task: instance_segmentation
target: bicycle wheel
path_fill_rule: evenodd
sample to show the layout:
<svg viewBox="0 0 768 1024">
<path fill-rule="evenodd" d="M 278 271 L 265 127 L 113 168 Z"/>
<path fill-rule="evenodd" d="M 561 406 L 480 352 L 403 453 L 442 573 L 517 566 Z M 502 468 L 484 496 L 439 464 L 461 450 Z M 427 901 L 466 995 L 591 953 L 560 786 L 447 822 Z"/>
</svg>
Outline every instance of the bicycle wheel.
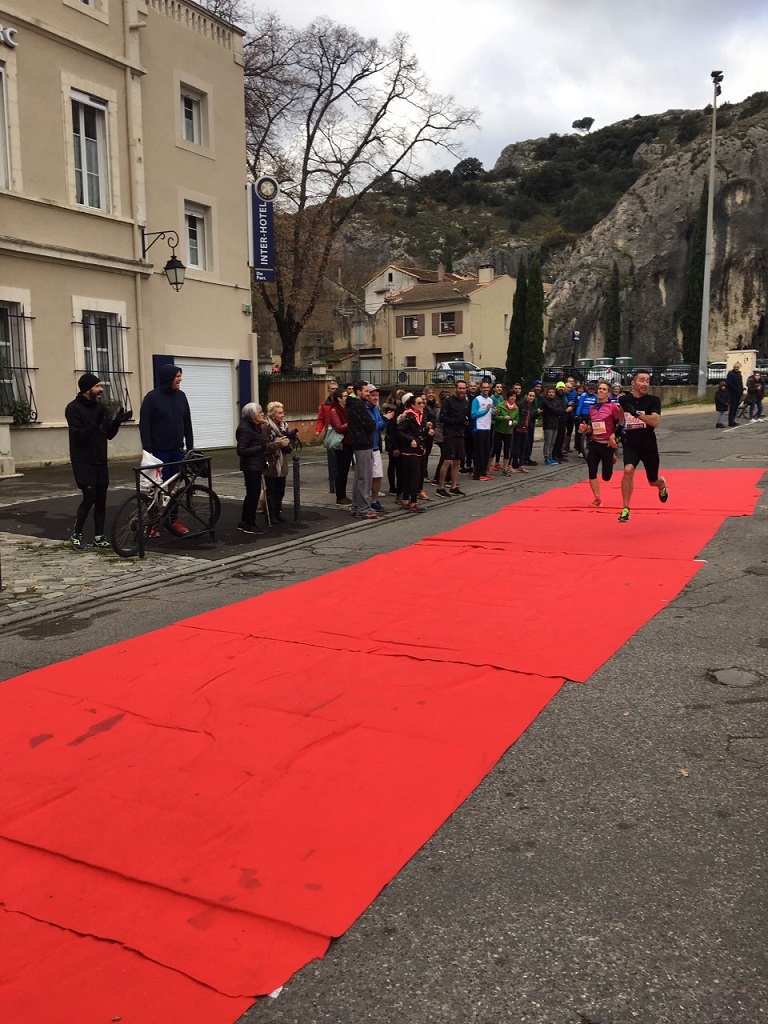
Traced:
<svg viewBox="0 0 768 1024">
<path fill-rule="evenodd" d="M 136 495 L 132 495 L 119 508 L 112 522 L 110 532 L 110 540 L 114 551 L 120 556 L 125 558 L 135 556 L 138 551 L 138 507 Z M 138 499 L 142 506 L 143 530 L 145 541 L 158 518 L 158 510 L 148 494 L 140 493 Z"/>
<path fill-rule="evenodd" d="M 220 499 L 210 487 L 194 484 L 170 502 L 165 519 L 165 526 L 172 534 L 177 535 L 175 527 L 182 526 L 192 535 L 211 529 L 219 519 L 221 512 Z"/>
</svg>

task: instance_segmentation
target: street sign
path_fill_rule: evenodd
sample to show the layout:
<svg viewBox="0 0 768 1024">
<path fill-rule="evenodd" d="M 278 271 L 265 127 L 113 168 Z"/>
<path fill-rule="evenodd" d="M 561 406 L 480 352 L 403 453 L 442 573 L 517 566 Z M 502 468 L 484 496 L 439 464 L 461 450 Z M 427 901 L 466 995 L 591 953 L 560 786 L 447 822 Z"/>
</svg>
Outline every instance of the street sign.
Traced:
<svg viewBox="0 0 768 1024">
<path fill-rule="evenodd" d="M 273 177 L 263 176 L 255 183 L 251 185 L 248 191 L 249 206 L 248 225 L 249 251 L 249 265 L 254 269 L 254 280 L 258 282 L 275 282 L 275 243 L 273 203 L 279 192 L 278 183 Z"/>
</svg>

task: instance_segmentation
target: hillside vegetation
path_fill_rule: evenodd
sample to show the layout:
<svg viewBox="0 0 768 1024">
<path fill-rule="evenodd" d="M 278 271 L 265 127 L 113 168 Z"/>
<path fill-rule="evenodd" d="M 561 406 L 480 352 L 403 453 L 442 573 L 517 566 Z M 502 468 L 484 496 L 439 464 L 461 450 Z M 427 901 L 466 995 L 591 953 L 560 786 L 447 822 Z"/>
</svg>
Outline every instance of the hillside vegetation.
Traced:
<svg viewBox="0 0 768 1024">
<path fill-rule="evenodd" d="M 699 111 L 671 110 L 659 115 L 639 116 L 584 134 L 557 135 L 507 146 L 492 170 L 485 170 L 479 160 L 469 157 L 450 169 L 439 170 L 407 183 L 387 180 L 368 200 L 352 231 L 346 233 L 346 243 L 353 251 L 358 241 L 366 248 L 366 236 L 379 236 L 371 254 L 375 262 L 406 257 L 429 267 L 442 260 L 450 270 L 458 263 L 470 264 L 488 250 L 540 251 L 542 260 L 577 239 L 605 217 L 641 174 L 658 160 L 685 147 L 711 130 L 711 106 Z M 718 132 L 768 109 L 768 92 L 760 92 L 737 104 L 724 103 L 718 109 Z M 515 260 L 502 269 L 515 270 Z"/>
</svg>

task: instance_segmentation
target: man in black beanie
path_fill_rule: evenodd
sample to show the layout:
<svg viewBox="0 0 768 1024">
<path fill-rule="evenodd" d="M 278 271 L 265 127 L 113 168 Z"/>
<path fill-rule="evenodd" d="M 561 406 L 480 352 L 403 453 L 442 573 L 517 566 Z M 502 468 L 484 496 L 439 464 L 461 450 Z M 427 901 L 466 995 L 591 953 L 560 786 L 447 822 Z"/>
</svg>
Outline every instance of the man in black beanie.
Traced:
<svg viewBox="0 0 768 1024">
<path fill-rule="evenodd" d="M 84 373 L 78 380 L 79 395 L 66 406 L 65 415 L 68 424 L 70 458 L 76 482 L 83 494 L 70 540 L 72 547 L 77 551 L 83 551 L 88 547 L 83 538 L 83 528 L 90 509 L 94 508 L 94 547 L 109 548 L 109 542 L 104 534 L 106 511 L 106 497 L 109 483 L 108 466 L 108 440 L 115 438 L 121 424 L 132 417 L 120 406 L 113 420 L 102 403 L 103 385 L 94 373 Z"/>
</svg>

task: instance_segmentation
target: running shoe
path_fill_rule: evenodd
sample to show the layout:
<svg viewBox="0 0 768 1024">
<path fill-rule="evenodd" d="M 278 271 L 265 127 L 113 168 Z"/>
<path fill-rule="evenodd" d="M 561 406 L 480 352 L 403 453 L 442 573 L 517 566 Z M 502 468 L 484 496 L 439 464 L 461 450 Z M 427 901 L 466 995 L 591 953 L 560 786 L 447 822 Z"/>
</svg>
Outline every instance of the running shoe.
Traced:
<svg viewBox="0 0 768 1024">
<path fill-rule="evenodd" d="M 666 483 L 659 491 L 659 498 L 660 502 L 665 503 L 668 501 L 669 495 L 668 489 Z"/>
<path fill-rule="evenodd" d="M 356 518 L 363 520 L 374 520 L 378 519 L 378 515 L 375 511 L 371 510 L 371 511 L 359 513 L 356 514 Z"/>
<path fill-rule="evenodd" d="M 443 498 L 449 498 L 450 496 L 448 490 L 444 488 L 438 488 L 435 492 L 436 496 Z"/>
<path fill-rule="evenodd" d="M 424 507 L 418 504 L 413 504 L 409 506 L 409 511 L 416 513 L 423 513 L 427 510 Z"/>
<path fill-rule="evenodd" d="M 70 538 L 70 543 L 73 549 L 79 552 L 85 551 L 87 549 L 87 545 L 84 540 L 82 534 L 73 533 Z"/>
<path fill-rule="evenodd" d="M 492 480 L 493 478 L 487 475 L 484 475 L 476 478 L 478 481 L 485 482 Z"/>
<path fill-rule="evenodd" d="M 626 507 L 622 509 L 618 519 L 619 522 L 628 522 L 630 519 L 630 509 Z"/>
<path fill-rule="evenodd" d="M 337 499 L 336 504 L 342 506 L 347 506 L 352 505 L 352 500 L 347 497 L 343 497 L 345 498 Z"/>
<path fill-rule="evenodd" d="M 418 496 L 421 500 L 426 501 L 430 501 L 431 499 L 426 493 L 426 492 L 422 490 L 418 494 Z"/>
<path fill-rule="evenodd" d="M 379 512 L 383 512 L 384 508 L 382 504 L 377 500 L 372 502 L 371 503 L 371 507 L 374 511 Z"/>
<path fill-rule="evenodd" d="M 189 529 L 181 523 L 175 522 L 170 524 L 169 528 L 172 533 L 177 536 L 183 536 L 189 533 Z M 274 519 L 278 518 L 275 514 L 271 517 Z"/>
<path fill-rule="evenodd" d="M 450 488 L 450 494 L 454 496 L 466 496 L 462 490 L 458 488 Z"/>
<path fill-rule="evenodd" d="M 101 549 L 109 549 L 111 545 L 108 539 L 103 535 L 95 535 L 93 543 L 94 547 Z"/>
</svg>

